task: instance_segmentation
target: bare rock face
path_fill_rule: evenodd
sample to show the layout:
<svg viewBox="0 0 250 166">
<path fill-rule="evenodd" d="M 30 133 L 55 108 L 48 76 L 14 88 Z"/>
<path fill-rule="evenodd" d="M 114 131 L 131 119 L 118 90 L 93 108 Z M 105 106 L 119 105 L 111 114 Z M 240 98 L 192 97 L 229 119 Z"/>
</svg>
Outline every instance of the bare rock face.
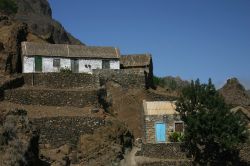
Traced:
<svg viewBox="0 0 250 166">
<path fill-rule="evenodd" d="M 14 18 L 16 19 L 23 22 L 27 24 L 30 32 L 42 38 L 50 43 L 65 44 L 83 44 L 78 39 L 74 38 L 71 34 L 67 32 L 61 24 L 52 18 L 52 11 L 49 4 L 47 0 L 15 0 L 17 4 L 18 8 L 18 11 Z"/>
<path fill-rule="evenodd" d="M 219 90 L 220 94 L 225 98 L 226 103 L 235 106 L 239 106 L 237 105 L 245 106 L 249 106 L 250 104 L 250 98 L 247 93 L 247 92 L 243 86 L 244 85 L 241 85 L 237 78 L 230 78 L 232 79 L 228 79 L 226 84 Z"/>
<path fill-rule="evenodd" d="M 78 40 L 76 39 L 66 31 L 60 23 L 52 19 L 52 12 L 49 4 L 47 0 L 15 0 L 18 7 L 18 11 L 15 15 L 11 14 L 7 15 L 0 11 L 0 74 L 5 74 L 22 73 L 22 66 L 21 43 L 22 41 L 41 42 L 51 43 L 66 44 L 83 44 Z"/>
<path fill-rule="evenodd" d="M 0 62 L 0 72 L 3 73 L 9 73 L 7 74 L 21 72 L 22 68 L 21 59 L 21 42 L 26 40 L 26 39 L 28 32 L 28 28 L 26 24 L 18 21 L 13 21 L 7 16 L 1 16 L 6 19 L 4 19 L 0 21 Z"/>
</svg>

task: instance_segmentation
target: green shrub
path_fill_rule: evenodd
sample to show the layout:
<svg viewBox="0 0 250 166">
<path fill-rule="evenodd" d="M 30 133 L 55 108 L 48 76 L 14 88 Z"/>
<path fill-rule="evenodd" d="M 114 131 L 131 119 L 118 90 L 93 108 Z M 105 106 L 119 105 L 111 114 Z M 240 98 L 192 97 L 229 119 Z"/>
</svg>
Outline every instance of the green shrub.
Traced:
<svg viewBox="0 0 250 166">
<path fill-rule="evenodd" d="M 173 132 L 170 136 L 170 141 L 173 142 L 183 142 L 184 140 L 184 134 L 180 132 Z"/>
<path fill-rule="evenodd" d="M 214 165 L 215 162 L 218 165 L 234 165 L 238 162 L 238 149 L 239 145 L 247 140 L 247 132 L 246 123 L 238 116 L 230 111 L 224 100 L 215 87 L 212 83 L 211 79 L 209 79 L 208 84 L 200 84 L 199 80 L 191 81 L 190 85 L 183 89 L 182 93 L 176 104 L 176 109 L 180 114 L 182 119 L 186 125 L 185 130 L 185 142 L 189 151 L 194 157 L 196 162 L 202 165 Z"/>
<path fill-rule="evenodd" d="M 66 73 L 67 74 L 72 73 L 72 70 L 70 68 L 66 67 L 64 68 L 60 68 L 60 73 Z"/>
<path fill-rule="evenodd" d="M 164 87 L 164 79 L 160 77 L 154 76 L 153 77 L 153 83 L 155 86 L 159 86 Z"/>
<path fill-rule="evenodd" d="M 16 2 L 12 0 L 0 0 L 0 11 L 7 14 L 13 14 L 17 13 L 18 8 Z"/>
</svg>

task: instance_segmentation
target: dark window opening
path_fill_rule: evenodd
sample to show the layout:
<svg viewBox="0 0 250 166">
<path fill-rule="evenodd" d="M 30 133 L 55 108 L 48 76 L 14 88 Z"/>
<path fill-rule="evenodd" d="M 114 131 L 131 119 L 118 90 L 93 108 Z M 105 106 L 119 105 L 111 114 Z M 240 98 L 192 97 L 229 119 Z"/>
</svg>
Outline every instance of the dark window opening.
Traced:
<svg viewBox="0 0 250 166">
<path fill-rule="evenodd" d="M 110 69 L 110 61 L 108 60 L 103 60 L 102 63 L 102 69 Z"/>
<path fill-rule="evenodd" d="M 175 132 L 183 132 L 184 130 L 184 123 L 182 122 L 175 122 Z"/>
<path fill-rule="evenodd" d="M 60 68 L 60 59 L 56 58 L 57 59 L 53 59 L 53 67 Z"/>
</svg>

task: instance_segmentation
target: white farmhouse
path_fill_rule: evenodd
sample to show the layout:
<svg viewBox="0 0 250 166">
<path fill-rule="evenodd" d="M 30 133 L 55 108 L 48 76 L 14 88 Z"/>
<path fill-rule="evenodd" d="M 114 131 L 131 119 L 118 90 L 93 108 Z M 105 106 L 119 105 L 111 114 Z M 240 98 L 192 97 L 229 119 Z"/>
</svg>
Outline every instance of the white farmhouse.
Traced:
<svg viewBox="0 0 250 166">
<path fill-rule="evenodd" d="M 86 46 L 78 45 L 56 44 L 49 44 L 30 42 L 22 42 L 23 71 L 23 73 L 37 73 L 55 72 L 59 72 L 63 68 L 67 68 L 71 70 L 75 73 L 80 73 L 84 72 L 88 73 L 92 73 L 92 69 L 120 69 L 120 54 L 119 49 L 112 47 L 104 47 Z"/>
</svg>

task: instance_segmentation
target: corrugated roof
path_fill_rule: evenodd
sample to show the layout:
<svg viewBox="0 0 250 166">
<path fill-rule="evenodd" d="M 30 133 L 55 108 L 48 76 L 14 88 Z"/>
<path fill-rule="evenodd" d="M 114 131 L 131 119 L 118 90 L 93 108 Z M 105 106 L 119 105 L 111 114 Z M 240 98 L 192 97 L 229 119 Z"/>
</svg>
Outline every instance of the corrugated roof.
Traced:
<svg viewBox="0 0 250 166">
<path fill-rule="evenodd" d="M 146 115 L 160 115 L 173 114 L 177 114 L 179 113 L 175 110 L 176 108 L 175 102 L 171 101 L 143 101 L 144 113 Z"/>
<path fill-rule="evenodd" d="M 93 58 L 114 59 L 118 59 L 120 58 L 120 54 L 119 49 L 112 47 L 105 47 L 89 46 L 77 45 L 57 44 L 53 44 L 29 42 L 22 42 L 22 54 L 26 56 L 32 56 L 36 55 L 45 56 L 49 56 L 68 57 L 72 57 Z"/>
<path fill-rule="evenodd" d="M 149 66 L 151 62 L 151 55 L 149 54 L 133 54 L 129 55 L 122 55 L 120 60 L 120 64 L 124 67 L 138 67 Z"/>
</svg>

